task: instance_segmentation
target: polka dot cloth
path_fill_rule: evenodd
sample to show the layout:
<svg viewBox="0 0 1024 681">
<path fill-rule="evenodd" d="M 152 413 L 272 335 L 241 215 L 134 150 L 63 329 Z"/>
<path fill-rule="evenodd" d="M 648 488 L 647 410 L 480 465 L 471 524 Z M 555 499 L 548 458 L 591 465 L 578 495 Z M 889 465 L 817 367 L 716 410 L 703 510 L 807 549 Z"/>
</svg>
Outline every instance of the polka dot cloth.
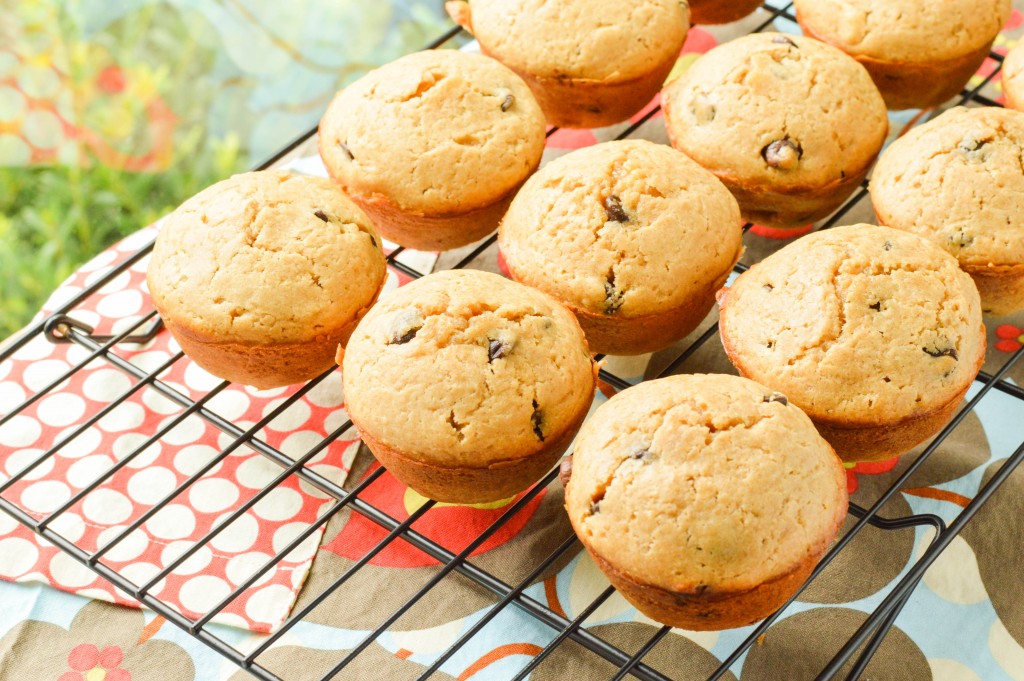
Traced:
<svg viewBox="0 0 1024 681">
<path fill-rule="evenodd" d="M 57 518 L 49 527 L 89 553 L 120 536 L 129 524 L 174 492 L 176 486 L 214 460 L 233 439 L 193 414 L 139 453 L 149 437 L 184 412 L 180 406 L 154 390 L 145 387 L 69 441 L 76 428 L 132 387 L 136 381 L 103 360 L 94 360 L 0 428 L 0 481 L 19 473 L 55 444 L 67 440 L 57 451 L 2 494 L 33 517 L 42 519 L 119 462 L 131 457 L 124 467 Z M 192 619 L 204 615 L 308 527 L 334 500 L 292 475 L 149 591 Z M 102 562 L 139 585 L 146 583 L 231 512 L 272 482 L 283 469 L 244 445 L 236 449 L 103 556 Z M 139 603 L 6 515 L 0 512 L 0 579 L 44 582 L 61 589 L 132 606 Z M 318 549 L 322 527 L 246 590 L 214 620 L 260 632 L 271 632 L 287 617 Z M 347 420 L 342 404 L 340 375 L 336 372 L 269 422 L 255 437 L 297 459 Z M 0 365 L 0 415 L 60 378 L 69 369 L 84 361 L 89 353 L 75 344 L 51 344 L 41 334 Z M 144 284 L 147 259 L 142 259 L 72 311 L 71 316 L 92 325 L 99 334 L 117 333 L 153 309 Z M 231 385 L 209 401 L 207 407 L 244 431 L 279 407 L 298 387 L 265 390 Z M 41 314 L 46 314 L 100 278 L 155 236 L 157 225 L 134 234 L 85 265 L 54 293 Z M 183 357 L 161 374 L 159 379 L 193 400 L 199 400 L 222 382 Z M 118 355 L 147 371 L 157 370 L 181 350 L 165 330 L 145 345 L 119 345 Z M 320 452 L 306 465 L 338 485 L 345 481 L 358 442 L 338 440 Z M 392 270 L 386 287 L 393 288 L 408 280 Z"/>
</svg>

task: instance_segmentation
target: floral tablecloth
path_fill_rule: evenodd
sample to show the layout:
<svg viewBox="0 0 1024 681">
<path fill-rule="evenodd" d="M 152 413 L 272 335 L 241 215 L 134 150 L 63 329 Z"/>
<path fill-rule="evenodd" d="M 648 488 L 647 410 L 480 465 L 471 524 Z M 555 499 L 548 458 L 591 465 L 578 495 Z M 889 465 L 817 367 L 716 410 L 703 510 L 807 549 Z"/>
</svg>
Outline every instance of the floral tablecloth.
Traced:
<svg viewBox="0 0 1024 681">
<path fill-rule="evenodd" d="M 1017 472 L 928 571 L 867 670 L 864 678 L 949 681 L 1024 681 L 1024 587 L 1018 567 L 1024 563 L 1024 535 L 1017 529 L 1024 510 L 1024 474 Z M 0 583 L 0 680 L 245 679 L 247 674 L 151 612 L 102 603 L 37 584 Z M 928 546 L 934 531 L 922 527 L 887 532 L 868 526 L 734 666 L 727 678 L 757 681 L 811 679 Z M 442 569 L 436 561 L 400 541 L 377 555 L 345 585 L 258 659 L 261 664 L 286 679 L 318 679 L 390 613 Z M 882 511 L 887 518 L 927 512 L 951 521 L 1021 442 L 1024 402 L 993 390 Z M 409 679 L 416 677 L 495 604 L 494 596 L 453 574 L 443 580 L 348 666 L 339 678 Z M 477 550 L 471 561 L 513 585 L 570 535 L 557 482 L 535 498 L 511 523 Z M 443 665 L 434 678 L 494 680 L 510 678 L 556 634 L 514 607 L 507 607 Z M 331 520 L 296 606 L 309 602 L 385 535 L 383 529 L 344 510 Z M 673 630 L 643 661 L 674 679 L 702 679 L 750 633 L 750 628 L 702 633 Z M 608 586 L 578 543 L 532 582 L 525 593 L 571 620 Z M 502 512 L 503 508 L 437 506 L 412 526 L 457 553 Z M 614 594 L 587 619 L 586 628 L 632 654 L 660 628 Z M 571 641 L 563 645 L 533 672 L 533 679 L 610 678 L 616 669 Z M 908 464 L 914 456 L 847 469 L 853 501 L 868 507 Z M 425 500 L 386 474 L 361 495 L 400 521 L 410 516 Z M 994 371 L 1024 342 L 1024 314 L 1009 318 L 987 319 L 989 342 L 986 370 Z M 649 357 L 610 360 L 611 372 L 633 381 L 655 374 L 678 354 L 678 348 Z M 754 17 L 736 27 L 692 30 L 679 68 L 715 44 L 758 23 Z M 559 131 L 550 138 L 547 158 L 616 135 L 624 126 L 598 131 Z M 713 338 L 683 364 L 679 371 L 732 372 L 718 341 Z M 747 262 L 759 259 L 782 244 L 774 232 L 756 229 L 746 236 Z M 257 646 L 266 634 L 215 624 L 210 630 L 242 651 Z M 352 462 L 346 485 L 354 486 L 377 465 L 362 451 Z M 660 115 L 639 129 L 636 135 L 666 142 Z M 872 221 L 866 200 L 848 213 L 845 222 Z M 916 113 L 903 111 L 892 119 L 895 134 L 910 124 Z M 474 263 L 477 268 L 498 269 L 493 250 Z M 1006 35 L 1017 36 L 1022 15 L 1015 11 Z M 1014 384 L 1024 379 L 1024 365 L 1008 372 Z M 1003 52 L 1013 41 L 1003 35 L 995 47 Z M 778 30 L 796 30 L 780 20 Z M 598 401 L 613 390 L 605 385 Z"/>
</svg>

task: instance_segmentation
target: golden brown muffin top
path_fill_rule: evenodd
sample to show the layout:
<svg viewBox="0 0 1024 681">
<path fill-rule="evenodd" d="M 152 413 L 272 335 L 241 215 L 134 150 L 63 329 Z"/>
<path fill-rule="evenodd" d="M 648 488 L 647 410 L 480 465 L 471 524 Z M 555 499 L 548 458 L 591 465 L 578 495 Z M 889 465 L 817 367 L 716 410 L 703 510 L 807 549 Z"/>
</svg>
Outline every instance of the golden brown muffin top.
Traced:
<svg viewBox="0 0 1024 681">
<path fill-rule="evenodd" d="M 887 61 L 911 63 L 953 59 L 975 52 L 992 41 L 1010 16 L 1013 0 L 857 0 L 795 0 L 795 9 L 800 22 L 816 34 L 849 54 Z"/>
<path fill-rule="evenodd" d="M 942 407 L 968 386 L 976 374 L 986 347 L 979 295 L 970 277 L 960 270 L 955 259 L 925 239 L 903 231 L 870 225 L 852 225 L 810 234 L 781 249 L 740 276 L 720 298 L 722 339 L 731 360 L 745 376 L 778 389 L 815 419 L 861 426 L 896 421 Z"/>
<path fill-rule="evenodd" d="M 448 3 L 450 12 L 476 37 L 484 51 L 516 70 L 547 78 L 567 77 L 586 80 L 620 82 L 641 76 L 678 54 L 682 47 L 689 25 L 687 5 L 676 0 L 633 0 L 626 2 L 615 0 L 474 0 Z"/>
<path fill-rule="evenodd" d="M 491 204 L 517 187 L 539 164 L 545 141 L 545 118 L 524 80 L 497 61 L 480 55 L 451 50 L 431 50 L 411 54 L 374 70 L 343 89 L 330 104 L 320 124 L 320 154 L 332 178 L 348 191 L 368 199 L 380 195 L 406 211 L 435 215 L 467 212 Z"/>
<path fill-rule="evenodd" d="M 622 392 L 598 408 L 577 437 L 566 494 L 566 509 L 576 532 L 594 552 L 637 581 L 678 592 L 698 594 L 746 590 L 788 573 L 823 550 L 841 525 L 848 504 L 843 465 L 804 413 L 782 396 L 748 379 L 724 375 L 681 375 L 642 383 Z"/>
<path fill-rule="evenodd" d="M 800 36 L 766 33 L 746 36 L 717 46 L 701 57 L 681 77 L 669 83 L 663 94 L 666 122 L 673 145 L 724 180 L 779 191 L 796 191 L 839 182 L 866 169 L 883 145 L 889 127 L 885 103 L 864 67 L 842 52 L 819 41 Z"/>
<path fill-rule="evenodd" d="M 211 186 L 185 202 L 162 222 L 148 268 L 147 284 L 159 311 L 194 332 L 215 336 L 227 342 L 257 343 L 302 342 L 333 331 L 353 321 L 373 300 L 385 280 L 386 268 L 378 234 L 367 216 L 328 179 L 271 171 L 240 174 Z"/>
<path fill-rule="evenodd" d="M 881 222 L 888 226 L 909 231 L 929 239 L 957 258 L 962 265 L 979 267 L 996 266 L 1024 266 L 1024 113 L 997 107 L 967 108 L 957 107 L 910 131 L 891 145 L 879 159 L 870 184 L 872 200 Z"/>
<path fill-rule="evenodd" d="M 734 198 L 715 176 L 669 146 L 636 140 L 609 142 L 578 150 L 552 161 L 532 177 L 517 194 L 499 229 L 499 241 L 504 257 L 519 281 L 540 289 L 573 306 L 598 314 L 614 314 L 627 318 L 659 313 L 679 306 L 727 272 L 738 258 L 742 243 L 740 211 Z"/>
<path fill-rule="evenodd" d="M 416 460 L 451 466 L 480 467 L 528 456 L 542 450 L 545 441 L 562 435 L 592 400 L 595 384 L 593 365 L 582 330 L 572 313 L 550 296 L 494 274 L 470 269 L 434 273 L 400 288 L 377 303 L 360 322 L 347 345 L 342 362 L 346 406 L 354 421 L 384 444 Z"/>
</svg>

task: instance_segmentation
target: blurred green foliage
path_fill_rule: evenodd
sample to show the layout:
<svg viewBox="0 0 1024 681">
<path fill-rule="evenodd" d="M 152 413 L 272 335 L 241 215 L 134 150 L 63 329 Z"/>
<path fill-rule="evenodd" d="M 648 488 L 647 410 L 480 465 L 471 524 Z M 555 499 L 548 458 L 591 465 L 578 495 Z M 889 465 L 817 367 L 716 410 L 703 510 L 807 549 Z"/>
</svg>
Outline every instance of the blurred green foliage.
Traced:
<svg viewBox="0 0 1024 681">
<path fill-rule="evenodd" d="M 222 0 L 198 3 L 191 0 L 36 0 L 21 2 L 0 2 L 0 341 L 30 321 L 50 292 L 80 266 L 106 247 L 166 213 L 204 187 L 257 163 L 314 123 L 338 88 L 371 68 L 421 46 L 448 26 L 439 0 L 332 1 Z"/>
<path fill-rule="evenodd" d="M 240 157 L 238 139 L 235 135 L 220 141 L 207 141 L 198 133 L 181 140 L 176 149 L 182 162 L 166 172 L 150 173 L 119 170 L 97 163 L 75 166 L 0 167 L 0 340 L 28 322 L 50 293 L 79 266 L 103 249 L 172 210 L 186 197 L 239 170 L 246 161 Z"/>
</svg>

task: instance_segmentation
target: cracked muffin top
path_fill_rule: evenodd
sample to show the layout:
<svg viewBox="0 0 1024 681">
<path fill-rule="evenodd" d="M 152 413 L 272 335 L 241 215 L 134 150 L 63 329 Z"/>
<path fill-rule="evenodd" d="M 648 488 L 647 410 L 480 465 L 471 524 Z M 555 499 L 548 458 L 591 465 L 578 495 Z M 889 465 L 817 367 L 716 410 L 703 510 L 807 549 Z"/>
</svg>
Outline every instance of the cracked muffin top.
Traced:
<svg viewBox="0 0 1024 681">
<path fill-rule="evenodd" d="M 747 379 L 724 375 L 681 375 L 642 383 L 613 397 L 585 424 L 576 441 L 566 493 L 566 510 L 578 535 L 591 550 L 635 580 L 672 591 L 704 596 L 746 590 L 790 572 L 809 559 L 814 559 L 834 537 L 846 513 L 847 494 L 844 467 L 805 414 L 783 396 Z"/>
<path fill-rule="evenodd" d="M 217 183 L 189 199 L 164 220 L 155 243 L 147 275 L 148 288 L 159 311 L 189 332 L 211 336 L 222 342 L 271 343 L 303 342 L 330 334 L 355 320 L 374 300 L 384 281 L 387 269 L 376 230 L 365 214 L 328 179 L 273 171 L 243 173 Z"/>
<path fill-rule="evenodd" d="M 679 306 L 721 278 L 738 259 L 742 243 L 740 211 L 735 199 L 716 177 L 679 152 L 667 146 L 638 140 L 609 142 L 578 150 L 553 161 L 530 178 L 514 199 L 499 229 L 499 241 L 505 260 L 520 281 L 551 294 L 573 307 L 599 314 L 615 314 L 627 318 L 659 313 Z"/>
<path fill-rule="evenodd" d="M 992 41 L 1011 14 L 1011 0 L 858 0 L 796 0 L 795 9 L 800 23 L 849 54 L 887 61 L 916 62 L 954 59 L 981 49 Z"/>
<path fill-rule="evenodd" d="M 922 237 L 889 228 L 863 224 L 833 228 L 805 236 L 753 266 L 720 294 L 720 330 L 727 354 L 743 375 L 778 389 L 815 419 L 865 426 L 896 421 L 941 408 L 967 387 L 979 369 L 985 352 L 985 336 L 978 290 L 953 257 Z"/>
<path fill-rule="evenodd" d="M 470 2 L 449 2 L 449 11 L 470 29 L 485 51 L 516 70 L 547 78 L 571 78 L 598 81 L 627 81 L 645 74 L 679 53 L 690 25 L 687 5 L 676 0 L 633 0 L 627 3 L 616 0 L 474 0 Z"/>
<path fill-rule="evenodd" d="M 494 274 L 471 270 L 457 270 L 434 273 L 398 289 L 376 304 L 356 328 L 341 359 L 346 406 L 353 421 L 384 444 L 418 460 L 450 466 L 482 467 L 528 456 L 542 450 L 545 441 L 561 436 L 593 398 L 596 372 L 582 331 L 573 314 L 550 296 Z"/>
<path fill-rule="evenodd" d="M 874 171 L 870 187 L 873 204 L 881 222 L 888 226 L 909 231 L 929 239 L 956 257 L 964 266 L 986 268 L 991 266 L 1024 267 L 1024 113 L 996 107 L 968 108 L 957 107 L 910 131 L 891 145 L 881 157 Z"/>
<path fill-rule="evenodd" d="M 437 49 L 410 54 L 366 74 L 339 92 L 320 121 L 319 152 L 332 178 L 346 190 L 368 198 L 380 195 L 406 211 L 430 214 L 461 213 L 489 205 L 517 187 L 539 164 L 545 141 L 545 117 L 530 90 L 519 76 L 492 58 L 453 50 Z"/>
<path fill-rule="evenodd" d="M 837 49 L 807 37 L 770 33 L 748 35 L 717 46 L 698 59 L 689 70 L 666 86 L 663 98 L 667 127 L 674 146 L 726 181 L 793 192 L 839 182 L 866 169 L 881 148 L 888 130 L 887 110 L 882 97 L 864 67 Z"/>
</svg>

